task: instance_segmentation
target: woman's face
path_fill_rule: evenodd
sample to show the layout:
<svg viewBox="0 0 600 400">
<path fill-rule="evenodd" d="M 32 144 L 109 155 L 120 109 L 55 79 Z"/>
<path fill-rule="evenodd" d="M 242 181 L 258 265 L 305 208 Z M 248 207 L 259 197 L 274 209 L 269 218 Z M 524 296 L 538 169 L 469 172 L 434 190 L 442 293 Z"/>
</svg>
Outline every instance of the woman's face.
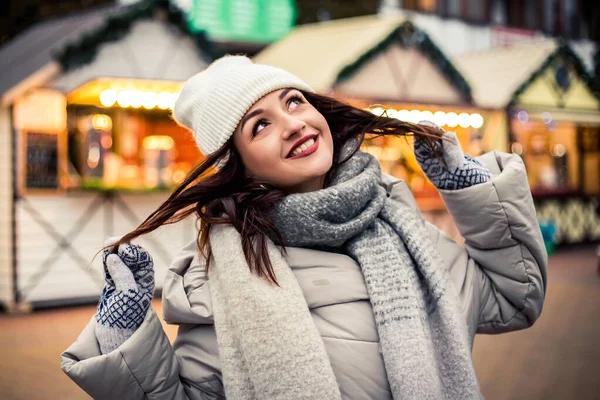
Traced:
<svg viewBox="0 0 600 400">
<path fill-rule="evenodd" d="M 326 174 L 332 166 L 333 154 L 333 141 L 326 119 L 304 97 L 299 90 L 292 89 L 282 89 L 270 93 L 259 100 L 251 107 L 242 119 L 233 135 L 233 142 L 246 168 L 247 174 L 255 178 L 266 181 L 272 185 L 290 193 L 305 192 L 322 189 Z"/>
</svg>

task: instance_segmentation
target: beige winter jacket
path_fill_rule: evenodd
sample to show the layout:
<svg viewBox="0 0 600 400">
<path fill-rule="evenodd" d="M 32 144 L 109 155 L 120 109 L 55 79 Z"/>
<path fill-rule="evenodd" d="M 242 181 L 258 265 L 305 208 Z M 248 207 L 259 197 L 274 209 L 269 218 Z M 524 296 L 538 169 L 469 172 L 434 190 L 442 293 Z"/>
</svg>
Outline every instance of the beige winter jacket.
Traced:
<svg viewBox="0 0 600 400">
<path fill-rule="evenodd" d="M 437 246 L 459 294 L 460 305 L 472 340 L 476 333 L 499 333 L 530 327 L 540 314 L 545 294 L 547 258 L 522 161 L 516 156 L 493 152 L 478 159 L 495 174 L 492 181 L 461 190 L 441 192 L 444 200 L 466 242 L 465 247 L 459 246 L 432 225 L 428 225 L 429 232 Z M 203 260 L 199 259 L 196 245 L 193 241 L 172 264 L 163 287 L 164 320 L 179 325 L 178 337 L 171 346 L 155 313 L 150 310 L 141 326 L 127 342 L 109 354 L 101 355 L 95 336 L 93 318 L 73 345 L 62 354 L 62 368 L 75 382 L 95 399 L 224 399 L 217 342 L 212 317 L 210 283 L 206 279 Z M 349 256 L 299 248 L 289 248 L 287 260 L 302 289 L 316 325 L 322 337 L 344 399 L 392 399 L 381 354 L 378 349 L 378 337 L 371 306 L 359 266 Z M 405 182 L 387 176 L 383 180 L 391 198 L 417 207 Z"/>
</svg>

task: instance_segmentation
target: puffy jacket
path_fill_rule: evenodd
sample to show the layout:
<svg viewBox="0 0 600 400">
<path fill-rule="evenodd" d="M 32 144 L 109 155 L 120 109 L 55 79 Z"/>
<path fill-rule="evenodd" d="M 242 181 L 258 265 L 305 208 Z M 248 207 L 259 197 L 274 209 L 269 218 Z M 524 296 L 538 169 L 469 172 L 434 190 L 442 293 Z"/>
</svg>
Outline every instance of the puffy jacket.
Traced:
<svg viewBox="0 0 600 400">
<path fill-rule="evenodd" d="M 499 333 L 530 327 L 540 314 L 545 293 L 547 258 L 527 180 L 524 165 L 517 156 L 493 152 L 478 159 L 495 174 L 491 181 L 461 190 L 440 192 L 465 241 L 465 247 L 459 246 L 433 225 L 428 224 L 428 230 L 444 261 L 459 295 L 459 302 L 472 343 L 475 333 Z M 62 368 L 75 382 L 95 399 L 224 399 L 217 340 L 213 324 L 210 284 L 206 277 L 204 260 L 199 259 L 195 240 L 172 262 L 163 289 L 164 320 L 179 325 L 178 337 L 171 346 L 155 313 L 151 309 L 140 328 L 119 349 L 101 356 L 95 336 L 93 318 L 73 345 L 62 354 Z M 344 399 L 392 399 L 381 354 L 378 349 L 378 337 L 371 305 L 359 266 L 353 259 L 345 255 L 300 248 L 288 248 L 287 261 L 299 282 L 316 325 L 322 337 Z M 383 182 L 391 198 L 417 207 L 405 182 L 384 175 Z"/>
</svg>

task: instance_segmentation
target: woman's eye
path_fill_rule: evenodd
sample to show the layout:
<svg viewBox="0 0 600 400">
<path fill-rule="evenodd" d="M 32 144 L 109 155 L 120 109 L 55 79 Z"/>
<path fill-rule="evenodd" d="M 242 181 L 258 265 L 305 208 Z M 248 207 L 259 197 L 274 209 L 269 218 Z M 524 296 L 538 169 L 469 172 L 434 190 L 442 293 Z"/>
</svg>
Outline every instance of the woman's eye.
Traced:
<svg viewBox="0 0 600 400">
<path fill-rule="evenodd" d="M 254 137 L 255 136 L 267 127 L 267 122 L 264 120 L 260 120 L 254 125 L 252 133 Z"/>
<path fill-rule="evenodd" d="M 291 98 L 288 102 L 288 109 L 291 110 L 295 109 L 298 106 L 302 103 L 301 99 L 297 98 L 293 97 L 295 98 Z"/>
</svg>

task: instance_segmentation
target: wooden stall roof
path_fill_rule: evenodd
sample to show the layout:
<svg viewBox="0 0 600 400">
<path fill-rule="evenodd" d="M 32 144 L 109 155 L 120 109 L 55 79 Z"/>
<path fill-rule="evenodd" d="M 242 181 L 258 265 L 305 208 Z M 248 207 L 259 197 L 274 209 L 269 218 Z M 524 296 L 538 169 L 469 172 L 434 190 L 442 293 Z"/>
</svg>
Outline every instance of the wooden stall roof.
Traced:
<svg viewBox="0 0 600 400">
<path fill-rule="evenodd" d="M 110 78 L 143 80 L 176 81 L 182 82 L 204 69 L 212 59 L 209 55 L 201 52 L 188 38 L 173 30 L 166 24 L 158 20 L 141 20 L 133 23 L 127 35 L 117 41 L 108 41 L 100 44 L 92 61 L 64 72 L 52 82 L 51 87 L 66 93 L 70 92 L 89 82 L 104 78 Z"/>
<path fill-rule="evenodd" d="M 34 25 L 15 37 L 0 48 L 0 92 L 0 96 L 4 96 L 11 89 L 32 76 L 42 69 L 55 66 L 49 69 L 59 72 L 60 64 L 55 58 L 55 54 L 66 45 L 80 38 L 89 32 L 99 27 L 111 16 L 123 11 L 125 6 L 111 5 L 91 9 L 84 12 L 76 13 Z"/>
<path fill-rule="evenodd" d="M 0 48 L 0 67 L 3 73 L 0 77 L 0 95 L 5 104 L 14 90 L 42 71 L 51 71 L 44 74 L 45 80 L 35 79 L 37 85 L 45 85 L 50 80 L 59 76 L 59 80 L 54 82 L 54 87 L 65 91 L 101 76 L 111 76 L 144 79 L 157 79 L 159 74 L 165 80 L 185 80 L 200 67 L 211 61 L 218 54 L 202 32 L 190 32 L 183 13 L 175 5 L 165 6 L 166 1 L 146 0 L 130 5 L 114 5 L 95 8 L 37 24 L 27 30 Z M 143 49 L 129 47 L 130 43 L 120 49 L 113 47 L 108 50 L 109 57 L 113 58 L 112 71 L 104 59 L 97 62 L 97 55 L 107 55 L 106 44 L 113 44 L 131 36 L 132 30 L 138 36 L 150 33 L 154 34 L 153 40 L 162 34 L 161 43 L 145 43 Z M 152 72 L 148 72 L 154 65 L 147 65 L 148 57 L 157 57 L 156 63 L 163 63 L 161 68 L 155 67 Z M 140 30 L 138 22 L 144 19 L 156 21 L 153 27 L 148 24 Z M 169 51 L 161 52 L 161 45 L 166 41 L 170 43 Z M 190 63 L 188 70 L 182 73 L 180 64 Z M 164 20 L 163 29 L 160 33 L 157 20 Z M 139 60 L 140 51 L 144 51 L 149 56 Z M 124 58 L 129 66 L 123 67 Z"/>
<path fill-rule="evenodd" d="M 395 45 L 400 45 L 406 48 L 414 48 L 423 53 L 458 91 L 465 102 L 470 102 L 471 96 L 469 84 L 440 50 L 423 31 L 404 18 L 375 16 L 366 16 L 299 26 L 284 38 L 268 47 L 254 57 L 254 62 L 272 65 L 285 69 L 302 78 L 318 92 L 326 93 L 332 90 L 338 84 L 351 78 L 372 60 Z"/>
<path fill-rule="evenodd" d="M 580 60 L 569 46 L 554 39 L 544 39 L 537 41 L 463 54 L 453 58 L 454 63 L 459 71 L 464 75 L 471 85 L 475 104 L 483 108 L 500 109 L 518 102 L 520 98 L 542 74 L 546 73 L 553 62 L 560 57 L 570 60 L 574 72 L 585 84 L 591 93 L 597 92 L 593 81 Z"/>
</svg>

